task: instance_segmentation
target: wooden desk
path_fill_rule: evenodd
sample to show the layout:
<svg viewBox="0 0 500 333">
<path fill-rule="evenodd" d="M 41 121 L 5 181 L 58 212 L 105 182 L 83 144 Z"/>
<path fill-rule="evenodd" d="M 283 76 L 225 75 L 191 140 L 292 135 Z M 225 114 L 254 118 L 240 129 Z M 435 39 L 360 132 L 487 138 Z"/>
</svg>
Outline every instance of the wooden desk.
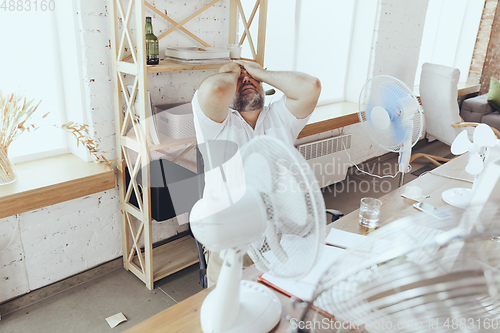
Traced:
<svg viewBox="0 0 500 333">
<path fill-rule="evenodd" d="M 162 332 L 167 333 L 196 333 L 201 332 L 199 312 L 202 303 L 212 288 L 202 291 L 174 306 L 169 308 L 128 330 L 127 333 L 158 333 Z M 427 174 L 418 179 L 418 186 L 422 187 L 422 192 L 431 196 L 425 201 L 455 216 L 461 215 L 463 210 L 449 206 L 441 200 L 441 193 L 445 190 L 456 187 L 471 187 L 471 183 L 441 177 L 431 174 Z M 420 214 L 425 214 L 412 207 L 414 201 L 400 197 L 405 188 L 403 187 L 384 195 L 381 199 L 383 203 L 380 218 L 380 227 L 402 217 Z M 359 234 L 366 234 L 374 230 L 361 227 L 358 223 L 358 209 L 326 227 L 328 233 L 332 227 Z M 466 173 L 464 169 L 468 160 L 466 156 L 461 156 L 433 170 L 437 173 L 472 180 L 472 176 Z M 272 332 L 277 333 L 285 333 L 290 324 L 286 319 L 287 314 L 297 319 L 300 312 L 292 311 L 290 299 L 286 296 L 276 292 L 283 305 L 282 318 L 279 324 Z M 256 281 L 261 272 L 252 266 L 244 270 L 243 275 L 244 279 Z M 434 220 L 431 216 L 426 216 L 430 226 Z"/>
</svg>

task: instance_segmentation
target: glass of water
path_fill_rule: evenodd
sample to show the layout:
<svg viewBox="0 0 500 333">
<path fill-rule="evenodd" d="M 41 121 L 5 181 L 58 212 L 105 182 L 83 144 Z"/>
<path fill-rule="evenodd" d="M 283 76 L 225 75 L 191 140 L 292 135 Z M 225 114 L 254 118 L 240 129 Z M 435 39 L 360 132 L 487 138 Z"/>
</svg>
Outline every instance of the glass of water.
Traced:
<svg viewBox="0 0 500 333">
<path fill-rule="evenodd" d="M 380 210 L 382 203 L 380 200 L 374 198 L 370 198 L 362 198 L 361 200 L 359 214 L 359 224 L 364 227 L 370 228 L 374 228 L 378 226 L 378 223 L 380 214 Z"/>
</svg>

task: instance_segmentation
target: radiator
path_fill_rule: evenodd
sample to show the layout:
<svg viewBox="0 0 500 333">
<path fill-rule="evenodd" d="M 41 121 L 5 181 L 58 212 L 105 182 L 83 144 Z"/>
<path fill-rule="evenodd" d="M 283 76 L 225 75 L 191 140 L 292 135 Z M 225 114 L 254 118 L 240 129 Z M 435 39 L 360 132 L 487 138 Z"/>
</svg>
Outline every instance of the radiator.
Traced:
<svg viewBox="0 0 500 333">
<path fill-rule="evenodd" d="M 347 150 L 350 154 L 351 142 L 351 134 L 344 135 L 299 145 L 296 147 L 309 164 L 313 171 L 318 181 L 320 187 L 324 187 L 344 180 L 346 176 L 348 168 L 350 165 L 348 156 L 345 150 Z"/>
</svg>

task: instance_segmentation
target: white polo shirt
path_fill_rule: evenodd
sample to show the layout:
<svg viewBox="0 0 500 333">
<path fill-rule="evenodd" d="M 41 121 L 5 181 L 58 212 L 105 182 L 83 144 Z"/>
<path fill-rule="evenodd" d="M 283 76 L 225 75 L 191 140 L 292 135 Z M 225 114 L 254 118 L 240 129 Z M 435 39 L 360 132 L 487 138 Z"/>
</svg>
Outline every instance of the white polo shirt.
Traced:
<svg viewBox="0 0 500 333">
<path fill-rule="evenodd" d="M 259 135 L 271 135 L 290 145 L 292 149 L 297 136 L 306 124 L 309 118 L 297 119 L 285 106 L 286 96 L 264 107 L 259 116 L 254 129 L 245 121 L 238 111 L 229 108 L 228 116 L 221 124 L 210 119 L 201 109 L 196 91 L 192 101 L 195 128 L 198 145 L 204 161 L 205 180 L 204 197 L 208 195 L 219 198 L 216 202 L 221 206 L 210 208 L 214 212 L 229 207 L 230 203 L 227 198 L 227 191 L 230 192 L 234 203 L 243 193 L 239 191 L 245 184 L 242 161 L 238 150 L 253 138 Z M 219 165 L 224 168 L 224 180 Z"/>
<path fill-rule="evenodd" d="M 228 115 L 222 123 L 215 122 L 205 115 L 200 106 L 198 100 L 197 91 L 192 100 L 195 130 L 198 144 L 202 144 L 214 140 L 220 140 L 233 142 L 240 148 L 256 136 L 261 135 L 269 135 L 277 138 L 293 146 L 298 135 L 307 123 L 309 117 L 302 119 L 297 119 L 287 108 L 285 104 L 286 96 L 284 96 L 279 100 L 271 103 L 263 109 L 259 116 L 254 129 L 245 121 L 238 111 L 230 108 Z M 203 156 L 205 161 L 205 167 L 208 156 Z"/>
</svg>

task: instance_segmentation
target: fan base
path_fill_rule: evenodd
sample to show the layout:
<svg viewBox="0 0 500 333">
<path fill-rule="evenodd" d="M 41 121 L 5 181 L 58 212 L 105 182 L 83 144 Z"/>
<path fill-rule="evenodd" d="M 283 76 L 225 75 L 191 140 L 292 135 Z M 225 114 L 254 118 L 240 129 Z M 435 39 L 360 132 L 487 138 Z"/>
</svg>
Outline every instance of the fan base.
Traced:
<svg viewBox="0 0 500 333">
<path fill-rule="evenodd" d="M 442 193 L 442 199 L 447 203 L 455 207 L 464 209 L 468 207 L 471 201 L 472 196 L 473 192 L 471 189 L 461 188 L 453 188 L 448 190 L 447 190 Z"/>
<path fill-rule="evenodd" d="M 277 296 L 269 289 L 255 282 L 242 280 L 240 286 L 240 310 L 235 320 L 227 330 L 221 331 L 216 331 L 213 327 L 213 314 L 215 307 L 215 295 L 214 290 L 207 296 L 201 307 L 201 325 L 203 333 L 266 333 L 273 329 L 279 322 L 281 317 L 281 304 Z"/>
</svg>

